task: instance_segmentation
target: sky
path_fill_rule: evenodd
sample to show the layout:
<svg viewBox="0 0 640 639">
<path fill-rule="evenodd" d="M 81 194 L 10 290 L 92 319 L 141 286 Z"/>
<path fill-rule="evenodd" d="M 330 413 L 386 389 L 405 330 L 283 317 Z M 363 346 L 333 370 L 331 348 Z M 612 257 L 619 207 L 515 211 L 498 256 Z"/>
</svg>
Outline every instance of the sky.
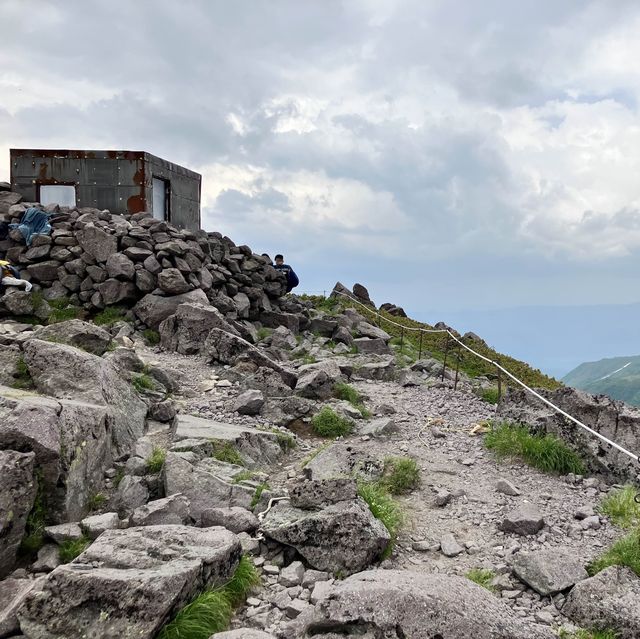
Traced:
<svg viewBox="0 0 640 639">
<path fill-rule="evenodd" d="M 377 303 L 390 301 L 429 321 L 460 310 L 627 304 L 639 302 L 640 250 L 640 4 L 635 1 L 543 0 L 344 0 L 301 1 L 141 0 L 0 0 L 4 28 L 0 45 L 0 180 L 9 178 L 9 147 L 142 149 L 203 173 L 203 225 L 259 252 L 283 253 L 299 274 L 304 292 L 329 291 L 336 281 L 365 283 Z"/>
</svg>

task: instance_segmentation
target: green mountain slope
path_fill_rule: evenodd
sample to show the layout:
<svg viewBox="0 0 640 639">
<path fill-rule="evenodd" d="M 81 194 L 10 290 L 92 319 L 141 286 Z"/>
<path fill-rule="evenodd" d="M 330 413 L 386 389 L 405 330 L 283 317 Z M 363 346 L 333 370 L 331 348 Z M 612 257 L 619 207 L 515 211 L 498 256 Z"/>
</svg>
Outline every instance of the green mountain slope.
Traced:
<svg viewBox="0 0 640 639">
<path fill-rule="evenodd" d="M 640 406 L 640 355 L 635 356 L 608 358 L 595 362 L 587 362 L 582 364 L 565 376 L 562 380 L 565 384 L 594 394 L 605 394 L 612 398 L 621 400 L 636 406 Z"/>
</svg>

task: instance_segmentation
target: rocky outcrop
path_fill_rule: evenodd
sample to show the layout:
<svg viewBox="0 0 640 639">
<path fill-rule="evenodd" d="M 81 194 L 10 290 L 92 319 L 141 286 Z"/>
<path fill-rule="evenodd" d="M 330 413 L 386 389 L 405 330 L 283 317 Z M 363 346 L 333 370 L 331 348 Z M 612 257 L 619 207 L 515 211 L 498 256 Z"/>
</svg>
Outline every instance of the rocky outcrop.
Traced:
<svg viewBox="0 0 640 639">
<path fill-rule="evenodd" d="M 98 356 L 102 356 L 107 350 L 112 340 L 111 334 L 105 330 L 93 324 L 79 320 L 70 320 L 38 328 L 34 333 L 35 338 L 45 341 L 63 343 L 83 350 Z"/>
<path fill-rule="evenodd" d="M 379 570 L 360 573 L 335 583 L 315 606 L 294 622 L 289 636 L 329 638 L 351 633 L 354 628 L 366 629 L 368 637 L 410 637 L 414 639 L 432 639 L 436 637 L 456 639 L 552 639 L 556 636 L 549 628 L 527 622 L 518 617 L 501 601 L 486 590 L 461 577 L 394 570 Z"/>
<path fill-rule="evenodd" d="M 536 398 L 524 391 L 510 389 L 498 407 L 497 418 L 527 425 L 533 430 L 542 433 L 552 433 L 560 437 L 583 458 L 589 469 L 623 481 L 636 479 L 639 475 L 636 462 L 564 417 Z M 568 387 L 564 387 L 553 391 L 539 390 L 544 397 L 597 432 L 631 451 L 637 451 L 640 447 L 640 410 L 602 395 L 596 396 Z"/>
<path fill-rule="evenodd" d="M 368 480 L 379 478 L 382 474 L 384 469 L 384 461 L 361 450 L 356 444 L 346 443 L 336 443 L 323 450 L 310 461 L 304 468 L 305 473 L 311 480 L 329 480 L 339 478 L 351 478 L 355 476 Z"/>
<path fill-rule="evenodd" d="M 135 637 L 139 639 L 152 639 L 171 616 L 204 589 L 222 585 L 230 579 L 239 561 L 241 549 L 239 540 L 233 533 L 218 527 L 203 529 L 180 526 L 150 526 L 106 531 L 84 552 L 70 564 L 59 566 L 48 577 L 41 592 L 31 593 L 18 612 L 21 629 L 28 639 L 66 639 L 85 637 Z"/>
</svg>

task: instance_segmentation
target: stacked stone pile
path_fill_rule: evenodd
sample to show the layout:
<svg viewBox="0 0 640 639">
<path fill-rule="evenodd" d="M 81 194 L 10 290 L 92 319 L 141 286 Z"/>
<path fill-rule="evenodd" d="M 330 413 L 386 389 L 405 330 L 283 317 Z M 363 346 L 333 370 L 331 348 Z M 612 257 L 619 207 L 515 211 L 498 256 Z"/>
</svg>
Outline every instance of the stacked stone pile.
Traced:
<svg viewBox="0 0 640 639">
<path fill-rule="evenodd" d="M 178 301 L 209 302 L 229 318 L 244 320 L 257 320 L 263 314 L 279 310 L 279 299 L 284 293 L 284 277 L 247 246 L 238 246 L 219 233 L 192 232 L 175 228 L 166 222 L 153 219 L 150 214 L 118 215 L 92 208 L 71 209 L 51 205 L 44 208 L 51 216 L 52 234 L 34 236 L 29 247 L 18 229 L 10 230 L 8 238 L 0 241 L 0 254 L 20 270 L 22 278 L 32 282 L 36 291 L 41 290 L 45 300 L 65 298 L 72 304 L 93 312 L 112 305 L 132 306 L 142 300 L 137 313 L 141 320 L 156 329 L 158 322 L 157 307 L 168 298 L 179 297 Z M 42 309 L 34 308 L 32 297 L 10 289 L 0 305 L 0 313 L 21 315 L 42 314 Z M 22 203 L 19 193 L 0 192 L 0 222 L 17 223 L 25 210 L 34 204 Z"/>
</svg>

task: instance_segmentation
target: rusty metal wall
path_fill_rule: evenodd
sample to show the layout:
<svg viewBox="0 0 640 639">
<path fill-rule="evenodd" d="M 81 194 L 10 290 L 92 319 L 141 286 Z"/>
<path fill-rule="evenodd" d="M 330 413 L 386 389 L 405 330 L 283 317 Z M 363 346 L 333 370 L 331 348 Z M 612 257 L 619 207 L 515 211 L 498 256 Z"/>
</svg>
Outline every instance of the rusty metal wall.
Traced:
<svg viewBox="0 0 640 639">
<path fill-rule="evenodd" d="M 75 186 L 77 206 L 107 209 L 114 213 L 152 211 L 152 179 L 154 175 L 171 181 L 170 222 L 179 227 L 195 230 L 200 229 L 200 198 L 201 176 L 194 172 L 144 152 L 116 151 L 84 151 L 11 149 L 11 183 L 14 190 L 22 194 L 25 201 L 35 202 L 39 200 L 39 186 L 49 184 L 66 184 Z"/>
</svg>

